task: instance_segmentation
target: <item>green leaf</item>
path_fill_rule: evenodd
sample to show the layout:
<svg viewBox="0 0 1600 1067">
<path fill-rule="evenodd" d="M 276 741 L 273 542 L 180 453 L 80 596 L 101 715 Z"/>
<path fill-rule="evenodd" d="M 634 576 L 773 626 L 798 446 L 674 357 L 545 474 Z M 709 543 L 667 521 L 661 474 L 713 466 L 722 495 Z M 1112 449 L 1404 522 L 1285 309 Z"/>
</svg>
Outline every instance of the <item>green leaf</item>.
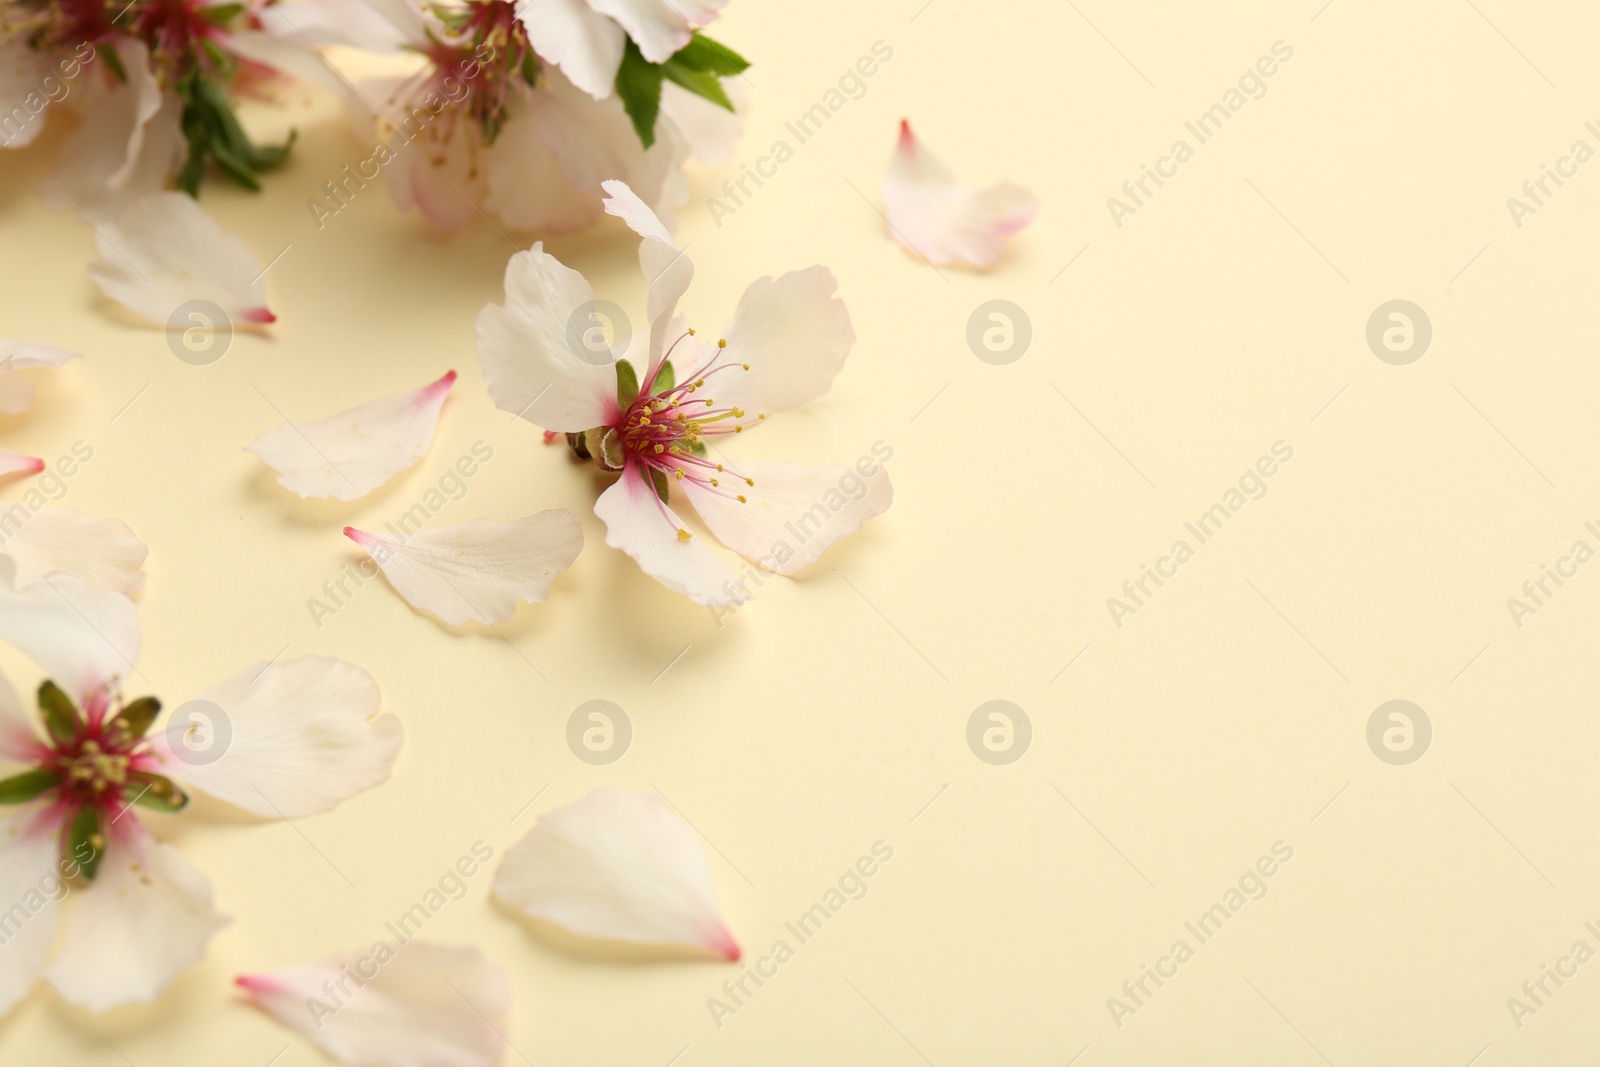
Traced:
<svg viewBox="0 0 1600 1067">
<path fill-rule="evenodd" d="M 653 391 L 657 394 L 672 389 L 676 383 L 675 371 L 671 362 L 668 360 L 663 362 L 657 373 L 653 387 Z"/>
<path fill-rule="evenodd" d="M 52 681 L 48 680 L 41 684 L 38 693 L 38 703 L 45 726 L 51 737 L 59 742 L 72 741 L 83 727 L 83 722 L 71 698 Z"/>
<path fill-rule="evenodd" d="M 712 74 L 682 66 L 673 58 L 661 67 L 666 77 L 687 90 L 705 98 L 731 112 L 735 109 L 722 87 L 718 78 Z"/>
<path fill-rule="evenodd" d="M 243 3 L 227 3 L 199 8 L 199 14 L 214 26 L 224 27 L 245 9 Z"/>
<path fill-rule="evenodd" d="M 626 41 L 625 51 L 615 79 L 615 88 L 634 126 L 637 135 L 645 148 L 651 147 L 655 139 L 654 129 L 659 112 L 664 71 L 662 67 L 646 61 L 631 38 Z"/>
<path fill-rule="evenodd" d="M 702 34 L 694 33 L 688 45 L 671 57 L 670 61 L 692 70 L 702 71 L 720 76 L 731 76 L 740 74 L 750 66 L 749 62 L 737 53 L 718 42 Z"/>
<path fill-rule="evenodd" d="M 161 709 L 161 702 L 155 697 L 143 697 L 126 704 L 111 724 L 111 728 L 119 731 L 130 741 L 135 741 L 145 736 Z"/>
<path fill-rule="evenodd" d="M 132 803 L 138 806 L 163 813 L 175 813 L 184 809 L 189 803 L 189 797 L 170 780 L 162 776 L 143 772 L 134 772 L 128 776 L 127 789 L 134 792 Z"/>
<path fill-rule="evenodd" d="M 651 481 L 659 498 L 663 504 L 668 503 L 668 480 L 664 471 L 653 467 L 650 469 Z"/>
<path fill-rule="evenodd" d="M 86 805 L 77 812 L 68 830 L 67 847 L 70 858 L 79 863 L 84 879 L 93 880 L 105 853 L 105 839 L 101 830 L 99 811 L 93 805 Z"/>
<path fill-rule="evenodd" d="M 36 768 L 0 781 L 0 805 L 20 804 L 33 799 L 57 785 L 59 779 L 55 774 L 47 770 Z"/>
<path fill-rule="evenodd" d="M 633 403 L 639 392 L 639 385 L 636 371 L 628 360 L 622 359 L 615 364 L 617 380 L 617 398 L 619 406 L 625 410 Z"/>
</svg>

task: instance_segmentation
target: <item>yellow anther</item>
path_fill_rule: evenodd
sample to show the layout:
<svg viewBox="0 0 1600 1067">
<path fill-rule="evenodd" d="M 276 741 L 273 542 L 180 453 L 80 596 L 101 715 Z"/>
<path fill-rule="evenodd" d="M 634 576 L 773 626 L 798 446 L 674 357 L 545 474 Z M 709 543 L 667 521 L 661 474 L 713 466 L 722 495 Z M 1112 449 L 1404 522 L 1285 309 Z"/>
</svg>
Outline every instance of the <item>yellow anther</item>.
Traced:
<svg viewBox="0 0 1600 1067">
<path fill-rule="evenodd" d="M 733 428 L 735 433 L 741 433 L 743 428 L 741 425 L 737 425 Z"/>
<path fill-rule="evenodd" d="M 716 469 L 719 473 L 724 471 L 724 468 L 722 464 L 717 464 Z"/>
<path fill-rule="evenodd" d="M 658 454 L 662 453 L 665 449 L 664 445 L 658 443 L 654 445 L 654 452 Z"/>
<path fill-rule="evenodd" d="M 742 364 L 742 369 L 746 371 L 750 371 L 750 365 L 747 363 Z"/>
<path fill-rule="evenodd" d="M 768 417 L 765 413 L 758 413 L 757 417 L 759 421 L 760 420 L 764 420 Z"/>
<path fill-rule="evenodd" d="M 695 335 L 696 331 L 693 327 L 687 329 L 687 333 L 692 336 Z"/>
<path fill-rule="evenodd" d="M 731 412 L 735 418 L 743 418 L 745 414 L 742 408 L 734 407 Z"/>
<path fill-rule="evenodd" d="M 693 387 L 696 388 L 702 387 L 704 384 L 704 378 L 700 378 L 695 381 Z"/>
<path fill-rule="evenodd" d="M 713 398 L 707 398 L 704 402 L 707 407 L 713 406 L 715 402 Z"/>
<path fill-rule="evenodd" d="M 724 338 L 719 338 L 717 345 L 719 349 L 726 347 L 727 343 Z"/>
<path fill-rule="evenodd" d="M 639 426 L 646 426 L 650 425 L 651 421 L 649 417 L 642 414 L 639 418 Z"/>
<path fill-rule="evenodd" d="M 677 538 L 681 541 L 690 541 L 693 535 L 688 531 L 680 528 L 677 532 Z"/>
<path fill-rule="evenodd" d="M 736 499 L 741 503 L 747 503 L 746 497 L 742 495 L 738 495 Z"/>
<path fill-rule="evenodd" d="M 719 482 L 718 479 L 712 478 L 710 480 L 710 484 L 713 488 L 719 486 Z"/>
<path fill-rule="evenodd" d="M 747 477 L 744 479 L 747 486 L 753 487 L 754 484 L 753 479 Z"/>
</svg>

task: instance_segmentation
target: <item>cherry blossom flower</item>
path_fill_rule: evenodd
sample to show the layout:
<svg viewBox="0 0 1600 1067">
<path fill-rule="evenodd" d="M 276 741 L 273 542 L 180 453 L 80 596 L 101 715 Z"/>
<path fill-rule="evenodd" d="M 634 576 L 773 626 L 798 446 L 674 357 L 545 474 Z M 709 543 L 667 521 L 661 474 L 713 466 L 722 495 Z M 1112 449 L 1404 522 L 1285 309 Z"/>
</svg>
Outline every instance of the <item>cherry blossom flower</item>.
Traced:
<svg viewBox="0 0 1600 1067">
<path fill-rule="evenodd" d="M 541 815 L 535 827 L 507 853 L 492 882 L 495 895 L 519 913 L 590 940 L 630 943 L 736 961 L 743 955 L 722 914 L 708 861 L 696 831 L 661 797 L 603 786 L 576 802 Z"/>
<path fill-rule="evenodd" d="M 722 544 L 774 572 L 789 575 L 814 562 L 829 545 L 888 508 L 893 495 L 887 474 L 874 478 L 853 496 L 841 492 L 851 473 L 847 468 L 725 459 L 719 446 L 776 413 L 826 394 L 856 338 L 831 273 L 821 266 L 757 280 L 745 291 L 720 341 L 702 348 L 694 334 L 674 326 L 675 307 L 693 278 L 693 267 L 654 213 L 621 181 L 606 181 L 604 206 L 641 236 L 640 263 L 648 280 L 649 358 L 641 376 L 626 359 L 612 363 L 572 340 L 575 323 L 587 323 L 594 295 L 583 277 L 545 252 L 540 244 L 510 257 L 505 276 L 505 305 L 486 305 L 477 320 L 477 350 L 492 398 L 498 406 L 552 432 L 566 434 L 575 454 L 621 476 L 599 496 L 594 510 L 607 526 L 607 545 L 625 551 L 662 584 L 714 609 L 739 604 L 751 596 L 730 570 L 691 533 L 668 504 L 673 488 L 682 493 Z"/>
<path fill-rule="evenodd" d="M 0 760 L 13 766 L 0 785 L 0 907 L 8 919 L 0 959 L 0 1012 L 9 1011 L 41 975 L 71 1002 L 95 1012 L 153 999 L 181 972 L 200 961 L 213 934 L 230 920 L 216 909 L 210 880 L 149 831 L 133 809 L 169 815 L 185 809 L 192 789 L 264 818 L 293 818 L 321 812 L 387 779 L 403 733 L 393 715 L 378 715 L 379 693 L 370 675 L 343 661 L 315 656 L 253 666 L 201 694 L 152 735 L 162 704 L 154 697 L 125 698 L 124 685 L 136 678 L 141 633 L 135 606 L 119 592 L 93 589 L 66 572 L 20 580 L 12 560 L 0 557 L 0 637 L 27 653 L 46 674 L 38 690 L 39 716 L 28 716 L 10 684 L 0 680 Z"/>
<path fill-rule="evenodd" d="M 976 191 L 958 183 L 952 171 L 915 138 L 907 121 L 902 121 L 899 139 L 882 186 L 890 234 L 899 245 L 937 267 L 960 261 L 980 269 L 989 267 L 999 258 L 1008 239 L 1031 223 L 1038 210 L 1038 201 L 1030 191 L 1007 181 Z"/>
<path fill-rule="evenodd" d="M 54 172 L 39 189 L 47 205 L 110 218 L 135 198 L 173 185 L 193 194 L 209 166 L 254 190 L 258 174 L 282 161 L 289 145 L 258 147 L 244 133 L 233 112 L 232 96 L 261 94 L 292 77 L 340 91 L 340 83 L 309 43 L 284 40 L 262 32 L 259 4 L 201 0 L 0 0 L 0 147 L 21 148 L 34 141 L 56 104 L 79 113 L 81 120 L 61 145 Z"/>
<path fill-rule="evenodd" d="M 325 185 L 326 197 L 310 207 L 319 227 L 381 171 L 400 210 L 416 209 L 442 230 L 455 232 L 482 213 L 498 225 L 519 231 L 570 232 L 599 220 L 598 185 L 605 178 L 621 176 L 664 217 L 688 197 L 681 167 L 689 157 L 726 158 L 740 131 L 741 92 L 729 92 L 722 79 L 745 70 L 745 60 L 695 31 L 713 20 L 725 0 L 700 0 L 685 4 L 652 0 L 453 0 L 419 6 L 409 0 L 373 0 L 384 21 L 348 11 L 345 0 L 310 0 L 277 10 L 268 29 L 325 43 L 349 44 L 378 53 L 407 52 L 423 57 L 423 67 L 410 77 L 371 82 L 363 87 L 379 142 L 371 156 Z"/>
</svg>

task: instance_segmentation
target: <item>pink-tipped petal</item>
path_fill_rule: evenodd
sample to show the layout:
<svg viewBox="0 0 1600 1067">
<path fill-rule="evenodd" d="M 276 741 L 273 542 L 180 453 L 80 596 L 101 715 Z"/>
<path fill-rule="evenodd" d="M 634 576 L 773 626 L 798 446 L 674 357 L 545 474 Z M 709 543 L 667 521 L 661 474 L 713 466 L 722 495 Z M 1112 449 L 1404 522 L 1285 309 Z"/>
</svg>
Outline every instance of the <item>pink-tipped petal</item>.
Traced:
<svg viewBox="0 0 1600 1067">
<path fill-rule="evenodd" d="M 262 265 L 241 238 L 228 234 L 189 196 L 175 191 L 146 195 L 97 227 L 96 239 L 101 257 L 90 265 L 90 276 L 106 296 L 163 329 L 211 329 L 228 326 L 232 322 L 272 322 L 266 306 Z M 219 308 L 225 321 L 213 321 Z"/>
<path fill-rule="evenodd" d="M 683 949 L 693 954 L 736 960 L 740 951 L 723 918 L 705 851 L 695 830 L 660 796 L 603 787 L 574 803 L 542 814 L 534 828 L 507 852 L 492 882 L 495 896 L 522 913 L 589 939 Z"/>
<path fill-rule="evenodd" d="M 648 574 L 668 588 L 708 607 L 725 607 L 749 600 L 749 595 L 728 566 L 714 556 L 697 537 L 684 537 L 682 521 L 664 504 L 660 502 L 652 485 L 634 464 L 629 464 L 617 481 L 597 499 L 594 512 L 607 526 L 606 544 L 626 552 Z"/>
<path fill-rule="evenodd" d="M 213 724 L 208 740 L 223 739 L 226 745 L 220 757 L 197 760 L 172 747 L 186 743 L 164 732 L 151 737 L 152 752 L 167 775 L 188 788 L 265 818 L 296 818 L 329 811 L 342 802 L 387 780 L 405 732 L 393 714 L 380 714 L 380 691 L 368 672 L 336 658 L 309 656 L 268 664 L 257 663 L 197 695 L 193 702 L 219 708 L 226 724 Z"/>
<path fill-rule="evenodd" d="M 334 1058 L 353 1067 L 495 1067 L 505 1059 L 507 1022 L 512 1000 L 509 976 L 476 949 L 411 940 L 397 943 L 378 942 L 368 947 L 341 952 L 319 962 L 235 980 L 263 1011 Z"/>
<path fill-rule="evenodd" d="M 520 603 L 543 603 L 554 578 L 572 564 L 583 547 L 582 529 L 575 516 L 563 509 L 555 509 L 505 523 L 479 519 L 441 528 L 425 528 L 405 537 L 351 530 L 346 535 L 370 553 L 390 583 L 411 606 L 454 626 L 472 622 L 491 624 L 510 618 Z"/>
<path fill-rule="evenodd" d="M 937 266 L 960 261 L 982 269 L 992 265 L 1002 253 L 1008 238 L 1028 225 L 1037 213 L 1038 201 L 1030 191 L 1006 181 L 977 191 L 959 184 L 952 171 L 913 136 L 909 123 L 902 119 L 900 135 L 883 182 L 883 196 L 891 236 L 908 251 Z"/>
<path fill-rule="evenodd" d="M 0 475 L 19 473 L 36 473 L 44 469 L 45 463 L 43 459 L 0 448 Z"/>
<path fill-rule="evenodd" d="M 243 321 L 256 324 L 269 324 L 277 322 L 277 316 L 266 307 L 246 309 L 240 316 Z"/>
<path fill-rule="evenodd" d="M 441 408 L 454 380 L 452 373 L 427 386 L 375 400 L 315 423 L 286 423 L 263 433 L 246 448 L 279 473 L 278 483 L 304 497 L 332 497 L 347 501 L 366 495 L 424 457 L 432 442 Z"/>
</svg>

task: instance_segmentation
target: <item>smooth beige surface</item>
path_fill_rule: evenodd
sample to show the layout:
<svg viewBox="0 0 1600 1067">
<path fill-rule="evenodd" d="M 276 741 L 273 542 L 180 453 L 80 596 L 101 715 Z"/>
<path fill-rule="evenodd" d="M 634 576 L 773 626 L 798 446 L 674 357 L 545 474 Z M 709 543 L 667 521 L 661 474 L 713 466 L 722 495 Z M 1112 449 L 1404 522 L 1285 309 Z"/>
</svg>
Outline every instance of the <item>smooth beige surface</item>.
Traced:
<svg viewBox="0 0 1600 1067">
<path fill-rule="evenodd" d="M 487 872 L 431 921 L 426 937 L 477 944 L 512 973 L 517 997 L 505 1063 L 666 1064 L 1578 1064 L 1599 1053 L 1600 963 L 1589 962 L 1518 1026 L 1506 1002 L 1600 923 L 1595 642 L 1600 562 L 1584 566 L 1518 627 L 1506 602 L 1581 539 L 1600 550 L 1593 343 L 1600 162 L 1588 163 L 1518 229 L 1505 202 L 1581 139 L 1599 150 L 1598 16 L 1575 5 L 1475 0 L 1140 6 L 1105 3 L 764 4 L 740 0 L 715 32 L 749 56 L 756 111 L 738 161 L 752 165 L 879 40 L 894 57 L 720 229 L 705 204 L 737 166 L 697 169 L 680 231 L 699 272 L 685 309 L 714 331 L 755 276 L 824 262 L 837 273 L 860 339 L 831 395 L 739 442 L 739 455 L 850 463 L 881 440 L 893 448 L 894 507 L 796 581 L 775 579 L 722 627 L 606 547 L 590 506 L 602 480 L 490 406 L 473 353 L 473 316 L 499 289 L 509 244 L 485 223 L 444 240 L 373 188 L 318 233 L 304 201 L 365 151 L 323 103 L 304 114 L 294 160 L 255 197 L 213 183 L 203 202 L 265 261 L 278 327 L 202 369 L 175 360 L 163 335 L 107 316 L 84 272 L 94 242 L 78 219 L 44 214 L 30 193 L 60 135 L 7 161 L 0 187 L 4 334 L 74 346 L 90 358 L 42 379 L 37 411 L 7 422 L 1 444 L 54 459 L 82 439 L 95 449 L 61 503 L 126 519 L 151 546 L 142 673 L 172 703 L 251 662 L 310 653 L 341 655 L 373 671 L 409 736 L 391 783 L 295 827 L 187 818 L 163 832 L 212 877 L 234 924 L 156 1005 L 88 1021 L 43 989 L 0 1025 L 0 1062 L 102 1065 L 312 1065 L 325 1058 L 240 1001 L 229 980 L 373 941 L 480 838 L 501 852 L 544 810 L 604 783 L 661 791 L 704 834 L 729 920 L 754 960 L 783 938 L 796 954 L 719 1029 L 707 1005 L 737 966 L 576 959 L 537 940 L 489 901 Z M 495 454 L 436 523 L 568 507 L 582 518 L 589 545 L 549 600 L 487 634 L 451 635 L 374 581 L 318 628 L 306 603 L 359 557 L 338 530 L 396 519 L 479 439 Z M 451 366 L 462 372 L 429 457 L 375 495 L 349 505 L 305 503 L 279 489 L 242 446 L 261 430 L 425 383 Z M 889 242 L 876 191 L 901 116 L 970 182 L 1014 179 L 1040 194 L 1044 212 L 993 272 L 934 271 Z M 549 247 L 625 307 L 642 307 L 633 238 L 609 224 Z M 636 736 L 622 761 L 596 769 L 567 750 L 567 716 L 596 697 L 626 708 Z M 1390 299 L 1414 300 L 1432 318 L 1433 346 L 1409 367 L 1381 363 L 1364 340 L 1368 316 Z M 1018 303 L 1032 320 L 1032 348 L 1008 367 L 980 362 L 965 343 L 968 315 L 990 298 Z M 1366 724 L 1379 703 L 1400 697 L 1426 709 L 1434 739 L 1420 762 L 1393 767 L 1368 750 Z M 981 763 L 964 740 L 975 707 L 1012 700 L 1032 718 L 1032 747 L 1009 767 Z M 784 930 L 880 839 L 895 856 L 807 945 Z M 1280 440 L 1294 456 L 1204 546 L 1184 530 Z M 1294 54 L 1206 145 L 1184 130 L 1280 40 Z M 1294 852 L 1207 944 L 1186 930 L 1279 841 Z M 1183 136 L 1196 153 L 1119 229 L 1105 202 Z M 1195 555 L 1119 628 L 1106 603 L 1182 537 Z M 1194 955 L 1119 1026 L 1108 1001 L 1182 939 Z M 252 112 L 264 132 L 289 118 Z"/>
</svg>

